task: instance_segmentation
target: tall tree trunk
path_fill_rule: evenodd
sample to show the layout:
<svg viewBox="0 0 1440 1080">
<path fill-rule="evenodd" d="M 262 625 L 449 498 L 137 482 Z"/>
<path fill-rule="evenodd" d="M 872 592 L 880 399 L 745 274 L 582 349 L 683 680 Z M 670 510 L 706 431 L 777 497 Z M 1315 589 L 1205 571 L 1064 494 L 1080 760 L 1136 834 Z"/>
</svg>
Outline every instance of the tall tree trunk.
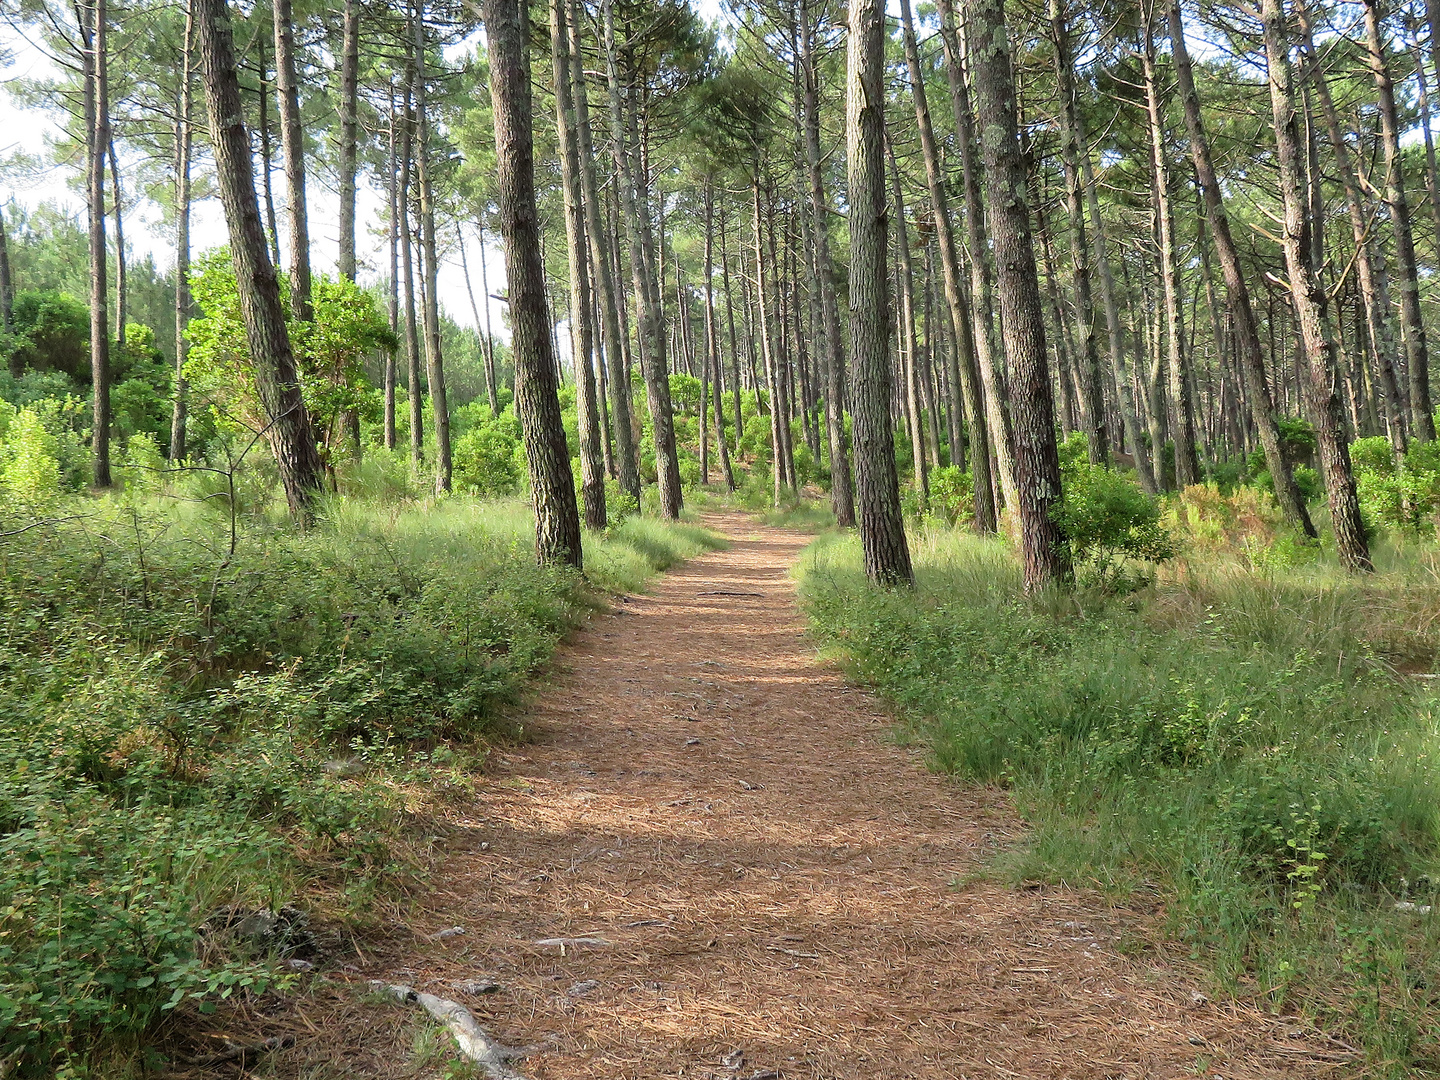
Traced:
<svg viewBox="0 0 1440 1080">
<path fill-rule="evenodd" d="M 424 425 L 419 332 L 415 296 L 413 233 L 411 219 L 411 174 L 415 151 L 415 120 L 411 103 L 414 78 L 413 64 L 407 66 L 404 96 L 404 131 L 402 145 L 399 191 L 400 253 L 402 265 L 407 379 L 412 466 L 418 476 L 423 464 Z"/>
<path fill-rule="evenodd" d="M 358 92 L 361 12 L 359 0 L 344 0 L 341 51 L 340 120 L 338 164 L 339 180 L 339 237 L 338 270 L 341 277 L 353 282 L 356 277 L 356 219 Z"/>
<path fill-rule="evenodd" d="M 596 531 L 606 527 L 605 472 L 592 358 L 594 349 L 586 230 L 576 116 L 573 94 L 567 0 L 550 0 L 551 16 L 550 26 L 557 125 L 560 140 L 562 175 L 571 293 L 570 332 L 579 413 L 578 420 L 585 524 Z"/>
<path fill-rule="evenodd" d="M 904 411 L 911 444 L 915 486 L 923 502 L 929 498 L 929 466 L 925 445 L 925 416 L 922 408 L 913 289 L 913 267 L 903 194 L 898 166 L 888 134 L 885 140 L 888 160 L 894 213 L 894 237 L 900 298 L 900 340 L 901 366 L 905 389 Z"/>
<path fill-rule="evenodd" d="M 1113 274 L 1109 255 L 1107 233 L 1098 198 L 1098 189 L 1090 156 L 1087 150 L 1080 158 L 1094 243 L 1095 264 L 1099 267 L 1102 300 L 1105 311 L 1111 363 L 1116 386 L 1117 401 L 1126 438 L 1130 444 L 1140 485 L 1149 494 L 1156 494 L 1158 490 L 1151 452 L 1144 444 L 1139 426 L 1137 409 L 1125 354 L 1125 331 L 1120 319 Z"/>
<path fill-rule="evenodd" d="M 274 34 L 277 94 L 280 114 L 282 145 L 287 183 L 287 213 L 290 247 L 289 270 L 292 314 L 298 321 L 312 322 L 311 280 L 303 132 L 301 121 L 294 37 L 292 0 L 274 0 Z"/>
<path fill-rule="evenodd" d="M 313 520 L 313 501 L 323 484 L 323 470 L 301 388 L 282 307 L 277 276 L 268 255 L 255 188 L 249 142 L 244 126 L 230 18 L 226 0 L 195 0 L 199 44 L 219 191 L 227 223 L 241 309 L 258 393 L 266 423 L 265 433 L 277 461 L 281 481 L 292 516 L 304 525 Z"/>
<path fill-rule="evenodd" d="M 724 428 L 723 385 L 723 369 L 714 302 L 713 211 L 713 177 L 706 174 L 704 191 L 704 256 L 706 351 L 707 370 L 713 372 L 714 382 L 713 412 L 717 450 L 724 482 L 728 491 L 736 491 L 736 484 Z"/>
<path fill-rule="evenodd" d="M 1152 163 L 1152 179 L 1157 218 L 1166 328 L 1166 348 L 1169 397 L 1172 410 L 1171 437 L 1174 446 L 1176 485 L 1180 490 L 1197 483 L 1201 479 L 1196 451 L 1192 404 L 1189 396 L 1184 352 L 1178 257 L 1170 199 L 1170 178 L 1165 145 L 1164 108 L 1154 57 L 1153 27 L 1147 17 L 1144 47 L 1142 51 Z"/>
<path fill-rule="evenodd" d="M 93 387 L 92 404 L 92 448 L 93 482 L 98 489 L 112 486 L 110 459 L 110 331 L 108 323 L 107 251 L 105 220 L 105 170 L 110 137 L 108 94 L 107 22 L 106 0 L 93 0 L 89 7 L 90 24 L 88 36 L 85 71 L 88 154 L 89 242 L 91 298 L 90 323 L 90 352 Z"/>
<path fill-rule="evenodd" d="M 1079 337 L 1079 354 L 1075 357 L 1079 376 L 1081 415 L 1086 434 L 1090 463 L 1100 465 L 1109 465 L 1109 437 L 1106 425 L 1097 337 L 1096 314 L 1091 289 L 1090 246 L 1086 234 L 1083 200 L 1084 177 L 1080 161 L 1089 157 L 1088 144 L 1077 102 L 1068 26 L 1064 7 L 1066 0 L 1049 0 L 1049 15 L 1055 51 L 1054 59 L 1060 103 L 1060 121 L 1066 195 L 1065 201 L 1069 222 L 1069 241 L 1076 308 L 1076 330 Z"/>
<path fill-rule="evenodd" d="M 1398 116 L 1381 27 L 1380 0 L 1364 0 L 1367 55 L 1376 85 L 1386 174 L 1385 196 L 1395 236 L 1397 264 L 1400 275 L 1401 315 L 1407 352 L 1412 434 L 1420 441 L 1430 441 L 1436 437 L 1429 383 L 1427 343 L 1419 296 L 1419 282 L 1411 219 L 1404 182 Z"/>
<path fill-rule="evenodd" d="M 610 98 L 612 135 L 621 197 L 630 245 L 632 278 L 640 317 L 641 361 L 651 417 L 662 515 L 673 520 L 678 519 L 683 502 L 670 396 L 665 334 L 654 264 L 654 246 L 649 224 L 648 207 L 642 212 L 640 194 L 642 187 L 637 172 L 641 164 L 633 160 L 634 111 L 632 106 L 627 123 L 619 76 L 614 34 L 614 18 L 611 0 L 602 0 L 604 42 Z"/>
<path fill-rule="evenodd" d="M 1232 235 L 1203 120 L 1186 41 L 1179 0 L 1171 0 L 1168 9 L 1169 33 L 1192 157 L 1203 196 L 1211 236 L 1226 287 L 1227 300 L 1251 414 L 1283 516 L 1312 538 L 1316 533 L 1305 503 L 1294 480 L 1292 466 L 1285 458 L 1280 441 L 1277 410 L 1267 380 L 1257 320 L 1253 310 L 1249 288 Z"/>
<path fill-rule="evenodd" d="M 491 69 L 490 78 L 497 156 L 497 183 L 500 223 L 505 249 L 515 365 L 515 400 L 531 478 L 536 525 L 536 551 L 540 562 L 582 566 L 580 521 L 558 395 L 555 358 L 552 351 L 534 186 L 531 86 L 528 59 L 528 9 L 525 0 L 483 0 Z"/>
<path fill-rule="evenodd" d="M 1391 309 L 1386 280 L 1376 269 L 1378 255 L 1367 212 L 1366 201 L 1350 155 L 1350 149 L 1340 125 L 1339 115 L 1314 47 L 1312 25 L 1307 4 L 1300 0 L 1295 6 L 1302 33 L 1301 43 L 1310 66 L 1310 77 L 1319 98 L 1334 156 L 1335 165 L 1345 190 L 1352 235 L 1356 249 L 1355 268 L 1366 318 L 1365 323 L 1383 388 L 1389 434 L 1394 452 L 1403 455 L 1407 448 L 1405 408 L 1395 373 L 1398 361 L 1391 321 Z"/>
<path fill-rule="evenodd" d="M 883 0 L 849 0 L 846 88 L 847 118 L 847 163 L 851 258 L 849 287 L 853 424 L 858 522 L 866 572 L 872 581 L 884 585 L 912 584 L 914 579 L 901 510 L 891 425 L 892 384 L 888 354 L 889 307 L 886 265 L 888 201 L 886 195 L 884 146 L 885 52 Z"/>
<path fill-rule="evenodd" d="M 122 193 L 117 157 L 112 133 L 109 138 L 107 151 L 113 190 L 113 204 L 116 244 L 116 326 L 114 338 L 118 347 L 123 351 L 126 341 L 125 329 L 128 317 L 127 262 L 123 230 Z"/>
<path fill-rule="evenodd" d="M 931 119 L 909 0 L 901 0 L 902 25 L 911 89 L 924 160 L 943 275 L 949 325 L 957 346 L 954 367 L 970 440 L 976 529 L 983 533 L 994 532 L 997 524 L 990 471 L 991 451 L 979 374 L 977 370 L 966 302 L 939 153 Z M 958 460 L 958 441 L 952 437 L 952 459 Z M 936 430 L 939 418 L 932 413 L 932 430 Z"/>
<path fill-rule="evenodd" d="M 417 126 L 416 167 L 420 199 L 424 297 L 424 328 L 427 377 L 436 442 L 434 491 L 438 494 L 449 493 L 452 483 L 452 465 L 449 410 L 441 343 L 438 298 L 438 264 L 434 197 L 430 173 L 428 113 L 425 64 L 427 45 L 425 29 L 423 0 L 418 0 L 415 11 L 415 91 Z M 528 97 L 525 128 L 529 131 Z"/>
<path fill-rule="evenodd" d="M 982 132 L 987 183 L 990 233 L 993 238 L 1002 327 L 1010 367 L 1015 448 L 1015 463 L 1025 588 L 1032 592 L 1071 579 L 1072 568 L 1066 539 L 1054 516 L 1062 495 L 1052 393 L 1046 360 L 1044 323 L 1028 203 L 1027 180 L 1017 126 L 1014 87 L 1002 0 L 964 0 L 974 26 L 973 55 L 977 123 Z"/>
<path fill-rule="evenodd" d="M 192 54 L 194 35 L 194 0 L 187 0 L 181 61 L 180 86 L 174 131 L 175 153 L 175 237 L 176 279 L 174 313 L 175 324 L 175 368 L 169 458 L 172 463 L 184 460 L 186 453 L 188 409 L 188 393 L 184 370 L 187 357 L 187 336 L 191 302 L 189 279 L 190 266 L 191 166 L 193 136 L 192 113 Z"/>
<path fill-rule="evenodd" d="M 398 168 L 396 130 L 397 114 L 393 76 L 389 85 L 389 104 L 387 138 L 387 189 L 388 211 L 387 234 L 389 253 L 389 279 L 387 293 L 387 311 L 389 328 L 393 339 L 399 337 L 399 222 L 400 204 L 397 173 Z M 396 447 L 396 427 L 397 341 L 393 340 L 386 351 L 384 376 L 383 439 L 386 449 L 393 451 Z"/>
<path fill-rule="evenodd" d="M 1407 28 L 1412 32 L 1411 53 L 1415 64 L 1418 87 L 1418 104 L 1426 158 L 1424 179 L 1429 207 L 1435 231 L 1434 243 L 1440 248 L 1440 181 L 1437 177 L 1437 157 L 1431 125 L 1432 118 L 1430 92 L 1423 53 L 1418 34 L 1414 32 L 1413 21 L 1407 16 L 1406 21 Z M 1436 76 L 1440 76 L 1439 68 Z"/>
<path fill-rule="evenodd" d="M 599 309 L 603 320 L 604 338 L 604 362 L 608 370 L 617 474 L 620 488 L 639 502 L 641 485 L 632 426 L 630 381 L 625 363 L 625 332 L 621 329 L 619 296 L 612 268 L 609 233 L 606 226 L 600 197 L 583 59 L 579 0 L 570 0 L 571 77 L 575 106 L 582 195 Z"/>
<path fill-rule="evenodd" d="M 485 242 L 485 227 L 486 207 L 481 207 L 477 222 L 477 233 L 479 242 L 480 267 L 482 287 L 482 295 L 485 299 L 483 334 L 485 377 L 488 402 L 493 416 L 498 416 L 500 409 L 498 401 L 498 383 L 494 357 L 494 337 L 492 331 L 490 296 L 488 286 L 488 264 Z"/>
<path fill-rule="evenodd" d="M 763 365 L 771 399 L 770 418 L 772 453 L 773 506 L 779 507 L 782 503 L 783 491 L 787 483 L 784 449 L 784 427 L 787 423 L 782 398 L 781 381 L 779 377 L 776 351 L 772 344 L 772 323 L 767 276 L 765 270 L 767 260 L 763 245 L 760 161 L 753 163 L 752 182 L 752 228 L 755 248 L 757 321 L 759 325 Z"/>
<path fill-rule="evenodd" d="M 0 339 L 8 338 L 14 327 L 14 288 L 10 261 L 8 240 L 4 218 L 5 207 L 0 204 Z M 16 352 L 11 349 L 9 363 L 10 374 L 17 378 L 21 375 Z"/>
<path fill-rule="evenodd" d="M 732 383 L 733 408 L 736 433 L 737 455 L 744 432 L 741 397 L 743 379 L 737 342 L 729 268 L 729 256 L 726 232 L 725 203 L 722 199 L 720 218 L 720 239 L 722 278 L 733 376 Z"/>
<path fill-rule="evenodd" d="M 1277 140 L 1277 162 L 1284 209 L 1284 246 L 1290 289 L 1308 363 L 1308 397 L 1329 504 L 1338 554 L 1343 564 L 1353 570 L 1373 570 L 1360 513 L 1348 447 L 1343 434 L 1334 384 L 1334 343 L 1327 315 L 1327 296 L 1309 261 L 1311 227 L 1300 189 L 1301 156 L 1294 99 L 1289 42 L 1283 0 L 1262 0 L 1261 12 L 1267 57 L 1268 79 Z"/>
<path fill-rule="evenodd" d="M 278 224 L 273 192 L 273 150 L 269 111 L 270 85 L 264 37 L 257 33 L 255 39 L 257 54 L 258 82 L 258 117 L 259 139 L 263 166 L 262 173 L 262 184 L 269 251 L 272 265 L 279 268 L 280 260 Z"/>
<path fill-rule="evenodd" d="M 1014 441 L 1006 377 L 1001 365 L 995 335 L 989 242 L 985 222 L 985 210 L 981 187 L 981 164 L 965 70 L 965 53 L 956 30 L 952 0 L 936 0 L 941 16 L 941 35 L 961 160 L 964 197 L 967 261 L 969 265 L 971 302 L 976 330 L 972 338 L 983 383 L 990 442 L 1004 503 L 1013 510 L 1020 504 L 1015 478 Z"/>
<path fill-rule="evenodd" d="M 841 336 L 833 263 L 829 243 L 829 209 L 824 190 L 818 105 L 819 75 L 814 54 L 813 33 L 809 4 L 813 0 L 799 0 L 799 62 L 802 68 L 802 106 L 806 163 L 813 230 L 813 263 L 823 337 L 823 375 L 825 383 L 826 434 L 831 476 L 831 505 L 838 525 L 844 529 L 855 526 L 854 496 L 844 422 L 846 391 L 844 352 Z"/>
</svg>

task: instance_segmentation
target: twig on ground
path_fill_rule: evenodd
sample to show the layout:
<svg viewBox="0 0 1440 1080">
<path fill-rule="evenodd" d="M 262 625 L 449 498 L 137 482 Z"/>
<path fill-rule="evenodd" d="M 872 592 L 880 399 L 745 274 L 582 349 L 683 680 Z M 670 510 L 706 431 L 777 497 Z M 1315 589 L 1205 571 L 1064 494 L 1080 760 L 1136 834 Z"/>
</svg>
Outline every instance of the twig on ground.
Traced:
<svg viewBox="0 0 1440 1080">
<path fill-rule="evenodd" d="M 524 1076 L 510 1067 L 509 1062 L 517 1053 L 496 1042 L 483 1030 L 468 1009 L 456 1002 L 418 991 L 408 986 L 372 981 L 371 986 L 395 998 L 403 1004 L 418 1004 L 433 1018 L 446 1026 L 454 1038 L 462 1055 L 483 1068 L 492 1080 L 527 1080 Z"/>
</svg>

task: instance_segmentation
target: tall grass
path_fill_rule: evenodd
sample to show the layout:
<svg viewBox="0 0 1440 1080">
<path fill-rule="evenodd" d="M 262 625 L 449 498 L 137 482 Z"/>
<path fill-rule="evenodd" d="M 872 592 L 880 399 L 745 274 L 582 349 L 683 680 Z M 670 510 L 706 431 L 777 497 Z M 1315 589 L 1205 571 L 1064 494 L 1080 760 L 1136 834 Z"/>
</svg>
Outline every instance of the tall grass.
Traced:
<svg viewBox="0 0 1440 1080">
<path fill-rule="evenodd" d="M 129 496 L 53 504 L 42 519 L 0 509 L 0 1061 L 26 1075 L 85 1074 L 100 1061 L 134 1062 L 157 1019 L 178 1006 L 210 1008 L 218 998 L 284 981 L 274 960 L 297 943 L 236 934 L 234 914 L 278 909 L 300 896 L 340 918 L 363 911 L 370 898 L 416 873 L 405 812 L 451 788 L 463 788 L 485 737 L 567 630 L 607 590 L 634 590 L 659 569 L 718 543 L 703 530 L 636 519 L 586 541 L 587 575 L 535 565 L 530 509 L 521 503 L 452 499 L 432 507 L 385 499 L 331 499 L 316 529 L 298 533 L 269 515 L 264 498 L 232 528 L 228 499 L 182 500 L 132 492 Z"/>
<path fill-rule="evenodd" d="M 1121 891 L 1157 883 L 1166 894 L 1169 931 L 1229 991 L 1306 1014 L 1364 1045 L 1373 1074 L 1401 1076 L 1437 1067 L 1440 934 L 1434 918 L 1396 909 L 1396 902 L 1433 903 L 1440 841 L 1439 737 L 1435 681 L 1399 673 L 1431 669 L 1440 650 L 1440 584 L 1430 555 L 1390 551 L 1377 578 L 1353 578 L 1324 563 L 1259 573 L 1222 560 L 1190 560 L 1144 591 L 1122 598 L 1083 592 L 1019 600 L 1019 568 L 1002 542 L 933 530 L 915 537 L 915 593 L 878 592 L 866 585 L 853 539 L 822 537 L 801 566 L 803 597 L 815 631 L 898 706 L 903 737 L 927 746 L 933 767 L 966 779 L 1008 786 L 1032 828 L 1027 845 L 1003 858 L 995 873 Z"/>
</svg>

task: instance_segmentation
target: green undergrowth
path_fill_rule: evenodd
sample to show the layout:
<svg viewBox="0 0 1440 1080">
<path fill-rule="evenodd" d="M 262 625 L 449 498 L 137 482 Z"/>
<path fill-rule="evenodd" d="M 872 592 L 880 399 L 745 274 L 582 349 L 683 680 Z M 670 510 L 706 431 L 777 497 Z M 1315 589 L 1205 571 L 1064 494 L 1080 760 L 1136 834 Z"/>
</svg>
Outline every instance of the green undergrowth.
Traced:
<svg viewBox="0 0 1440 1080">
<path fill-rule="evenodd" d="M 800 568 L 803 598 L 815 635 L 897 705 L 900 738 L 927 747 L 932 767 L 966 780 L 1007 786 L 1032 829 L 1026 845 L 1003 856 L 990 872 L 1122 893 L 1159 887 L 1171 936 L 1229 992 L 1311 1019 L 1363 1047 L 1370 1074 L 1400 1077 L 1438 1069 L 1440 919 L 1395 906 L 1434 904 L 1440 812 L 1436 799 L 1440 744 L 1435 681 L 1414 676 L 1433 671 L 1440 646 L 1440 583 L 1431 554 L 1382 552 L 1382 573 L 1372 578 L 1348 577 L 1326 562 L 1258 573 L 1233 560 L 1194 560 L 1124 598 L 1092 591 L 1022 600 L 1015 557 L 1002 542 L 938 529 L 914 537 L 917 589 L 888 593 L 867 586 L 854 538 L 829 535 L 813 544 Z"/>
<path fill-rule="evenodd" d="M 633 518 L 586 541 L 587 576 L 535 565 L 532 518 L 526 504 L 455 499 L 433 506 L 348 499 L 327 505 L 320 526 L 303 534 L 258 514 L 232 525 L 220 502 L 119 496 L 49 503 L 40 519 L 15 510 L 0 514 L 0 1063 L 25 1075 L 109 1075 L 143 1063 L 145 1038 L 165 1012 L 183 1005 L 211 1009 L 219 999 L 285 982 L 279 961 L 305 938 L 236 932 L 239 916 L 291 904 L 337 919 L 361 917 L 373 901 L 424 875 L 424 836 L 415 816 L 427 800 L 466 786 L 505 713 L 569 627 L 609 591 L 635 591 L 658 570 L 719 543 L 701 528 Z"/>
</svg>

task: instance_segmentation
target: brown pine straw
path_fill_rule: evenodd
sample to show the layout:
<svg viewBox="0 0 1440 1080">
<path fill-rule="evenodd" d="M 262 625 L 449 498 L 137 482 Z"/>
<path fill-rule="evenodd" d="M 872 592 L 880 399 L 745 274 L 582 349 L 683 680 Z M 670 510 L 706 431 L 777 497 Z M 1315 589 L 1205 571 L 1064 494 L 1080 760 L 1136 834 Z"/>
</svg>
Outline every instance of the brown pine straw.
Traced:
<svg viewBox="0 0 1440 1080">
<path fill-rule="evenodd" d="M 532 1051 L 517 1067 L 534 1080 L 750 1076 L 772 1070 L 792 1078 L 1090 1078 L 1327 1076 L 1355 1073 L 1358 1058 L 1344 1045 L 1245 1003 L 1204 1001 L 1194 978 L 1154 945 L 1160 912 L 1141 898 L 1119 907 L 1091 891 L 1063 888 L 1012 889 L 971 877 L 1023 830 L 1003 791 L 954 783 L 926 771 L 917 755 L 886 740 L 891 723 L 882 706 L 821 662 L 805 637 L 788 571 L 809 537 L 718 514 L 706 522 L 734 538 L 732 549 L 697 558 L 658 581 L 653 595 L 627 598 L 575 636 L 523 720 L 535 741 L 498 757 L 475 798 L 448 807 L 434 877 L 409 910 L 320 966 L 328 978 L 311 995 L 225 1014 L 225 1023 L 261 1036 L 295 1032 L 298 1045 L 268 1060 L 258 1075 L 381 1077 L 431 1076 L 410 1055 L 416 1016 L 363 992 L 366 979 L 399 982 L 462 1002 L 496 1040 Z M 541 938 L 603 937 L 610 946 L 539 946 Z M 467 994 L 456 988 L 479 979 L 501 984 L 497 993 Z M 429 936 L 454 925 L 467 931 L 437 942 Z M 739 1067 L 722 1064 L 739 1049 Z"/>
</svg>

